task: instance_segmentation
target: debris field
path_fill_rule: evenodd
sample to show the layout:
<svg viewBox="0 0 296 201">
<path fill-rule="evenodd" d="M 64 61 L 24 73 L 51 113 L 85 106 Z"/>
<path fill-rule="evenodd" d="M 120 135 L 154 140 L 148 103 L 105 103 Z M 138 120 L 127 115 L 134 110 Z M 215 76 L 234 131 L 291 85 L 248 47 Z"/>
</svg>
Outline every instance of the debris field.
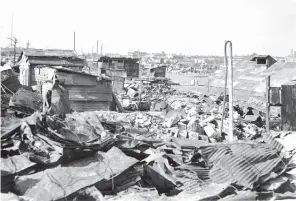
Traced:
<svg viewBox="0 0 296 201">
<path fill-rule="evenodd" d="M 225 114 L 222 114 L 223 96 L 210 96 L 193 93 L 181 93 L 172 89 L 167 81 L 154 84 L 134 84 L 125 85 L 125 93 L 117 95 L 125 111 L 121 112 L 111 111 L 95 111 L 64 113 L 44 111 L 43 100 L 39 94 L 28 89 L 21 88 L 12 96 L 2 102 L 1 108 L 9 109 L 10 113 L 1 119 L 1 191 L 3 200 L 43 201 L 58 200 L 141 200 L 145 201 L 152 200 L 265 200 L 296 199 L 296 155 L 296 133 L 280 131 L 276 121 L 279 117 L 276 110 L 270 114 L 275 123 L 271 125 L 271 130 L 268 134 L 265 129 L 264 106 L 258 107 L 250 102 L 236 102 L 234 109 L 234 142 L 228 142 L 229 123 L 227 103 Z M 66 108 L 61 106 L 57 112 Z M 220 131 L 223 118 L 223 129 Z"/>
</svg>

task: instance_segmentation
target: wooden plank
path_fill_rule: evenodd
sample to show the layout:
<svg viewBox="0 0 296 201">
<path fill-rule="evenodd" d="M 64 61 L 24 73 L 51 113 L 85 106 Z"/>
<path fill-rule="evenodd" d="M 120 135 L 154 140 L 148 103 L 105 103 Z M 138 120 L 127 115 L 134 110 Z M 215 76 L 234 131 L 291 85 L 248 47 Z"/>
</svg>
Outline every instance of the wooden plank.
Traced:
<svg viewBox="0 0 296 201">
<path fill-rule="evenodd" d="M 281 116 L 282 130 L 289 131 L 296 131 L 296 85 L 282 85 L 282 103 Z"/>
<path fill-rule="evenodd" d="M 124 113 L 125 112 L 124 109 L 119 101 L 114 93 L 112 93 L 113 98 L 120 113 Z"/>
</svg>

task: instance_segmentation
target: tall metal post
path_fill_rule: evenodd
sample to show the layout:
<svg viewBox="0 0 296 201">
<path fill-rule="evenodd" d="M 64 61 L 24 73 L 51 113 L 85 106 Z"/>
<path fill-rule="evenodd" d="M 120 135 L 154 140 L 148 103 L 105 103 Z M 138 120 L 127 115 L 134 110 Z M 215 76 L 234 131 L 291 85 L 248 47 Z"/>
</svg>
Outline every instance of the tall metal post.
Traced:
<svg viewBox="0 0 296 201">
<path fill-rule="evenodd" d="M 233 67 L 232 50 L 232 43 L 233 42 L 229 41 L 230 48 L 230 52 L 229 71 L 229 103 L 229 113 L 230 123 L 229 128 L 230 128 L 228 137 L 230 142 L 233 141 Z"/>
<path fill-rule="evenodd" d="M 266 79 L 266 129 L 269 134 L 270 128 L 270 123 L 269 119 L 270 115 L 270 77 L 269 75 Z M 270 67 L 270 63 L 267 57 L 266 63 L 266 67 L 268 68 Z"/>
<path fill-rule="evenodd" d="M 222 117 L 221 122 L 220 133 L 222 136 L 223 128 L 224 116 L 226 101 L 227 87 L 228 81 L 227 76 L 228 78 L 228 67 L 227 50 L 227 45 L 228 41 L 225 41 L 224 48 L 224 60 L 225 72 L 225 76 L 224 93 L 224 97 L 222 109 Z"/>
</svg>

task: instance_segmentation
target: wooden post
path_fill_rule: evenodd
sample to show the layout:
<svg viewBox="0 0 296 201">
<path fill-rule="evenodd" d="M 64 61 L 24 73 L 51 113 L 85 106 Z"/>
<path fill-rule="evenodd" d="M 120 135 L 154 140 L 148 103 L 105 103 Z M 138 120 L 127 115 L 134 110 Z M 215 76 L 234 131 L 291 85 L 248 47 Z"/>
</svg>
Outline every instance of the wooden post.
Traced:
<svg viewBox="0 0 296 201">
<path fill-rule="evenodd" d="M 269 120 L 270 114 L 270 76 L 268 76 L 266 80 L 266 129 L 269 134 L 270 128 L 270 124 Z M 270 67 L 270 63 L 267 57 L 266 63 L 266 67 L 268 68 Z"/>
</svg>

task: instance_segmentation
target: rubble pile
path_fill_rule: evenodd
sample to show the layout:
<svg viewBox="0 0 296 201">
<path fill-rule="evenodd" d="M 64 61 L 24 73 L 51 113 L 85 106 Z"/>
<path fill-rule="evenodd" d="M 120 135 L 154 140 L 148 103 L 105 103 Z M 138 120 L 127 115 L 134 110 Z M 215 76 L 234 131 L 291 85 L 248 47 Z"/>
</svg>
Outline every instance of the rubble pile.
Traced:
<svg viewBox="0 0 296 201">
<path fill-rule="evenodd" d="M 154 79 L 147 80 L 129 83 L 125 83 L 124 88 L 125 94 L 120 94 L 119 98 L 124 109 L 128 111 L 142 111 L 155 110 L 159 111 L 161 106 L 158 104 L 163 104 L 165 99 L 167 95 L 173 94 L 176 91 L 170 87 L 172 83 L 169 79 L 154 78 Z"/>
<path fill-rule="evenodd" d="M 2 117 L 1 132 L 1 192 L 5 200 L 141 200 L 252 200 L 296 199 L 295 189 L 296 155 L 296 133 L 275 131 L 266 134 L 264 127 L 264 118 L 261 112 L 251 107 L 236 105 L 234 109 L 235 125 L 235 141 L 228 143 L 229 123 L 227 113 L 228 109 L 226 103 L 226 112 L 222 116 L 223 96 L 204 96 L 192 93 L 180 94 L 168 91 L 168 95 L 164 100 L 162 109 L 157 111 L 124 113 L 100 111 L 82 112 L 74 112 L 65 116 L 44 112 L 37 97 L 33 96 L 28 100 L 31 110 L 24 104 L 23 110 L 19 100 L 13 102 L 19 107 L 10 107 L 14 111 L 29 111 L 21 116 Z M 224 121 L 222 133 L 220 131 L 222 117 Z M 10 100 L 18 100 L 16 95 Z M 156 93 L 152 93 L 147 99 L 152 97 Z"/>
</svg>

